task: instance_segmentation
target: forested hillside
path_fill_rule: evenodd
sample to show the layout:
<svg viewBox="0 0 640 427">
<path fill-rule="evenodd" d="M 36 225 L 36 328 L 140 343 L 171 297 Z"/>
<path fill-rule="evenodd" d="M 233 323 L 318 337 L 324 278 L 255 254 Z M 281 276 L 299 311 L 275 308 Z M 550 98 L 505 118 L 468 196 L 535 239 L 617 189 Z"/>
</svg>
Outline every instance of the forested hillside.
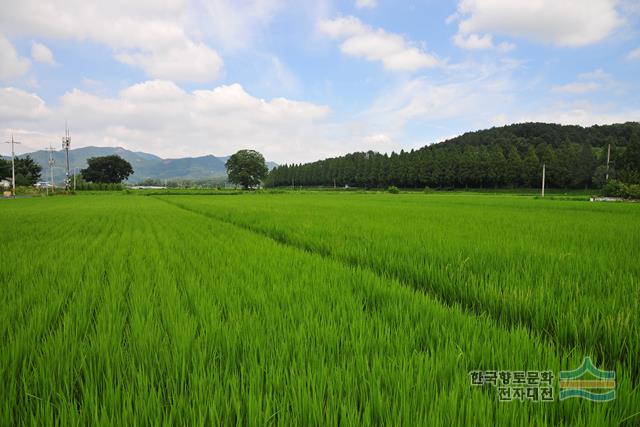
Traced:
<svg viewBox="0 0 640 427">
<path fill-rule="evenodd" d="M 611 146 L 610 176 L 629 182 L 637 182 L 640 177 L 640 122 L 629 122 L 624 124 L 584 127 L 539 123 L 524 123 L 467 133 L 455 138 L 407 152 L 384 154 L 371 151 L 355 153 L 306 164 L 281 165 L 273 169 L 267 182 L 268 186 L 328 186 L 385 187 L 391 185 L 408 188 L 412 187 L 457 188 L 536 187 L 540 185 L 543 162 L 546 166 L 546 181 L 548 186 L 560 188 L 588 188 L 601 186 L 606 173 L 607 146 Z"/>
</svg>

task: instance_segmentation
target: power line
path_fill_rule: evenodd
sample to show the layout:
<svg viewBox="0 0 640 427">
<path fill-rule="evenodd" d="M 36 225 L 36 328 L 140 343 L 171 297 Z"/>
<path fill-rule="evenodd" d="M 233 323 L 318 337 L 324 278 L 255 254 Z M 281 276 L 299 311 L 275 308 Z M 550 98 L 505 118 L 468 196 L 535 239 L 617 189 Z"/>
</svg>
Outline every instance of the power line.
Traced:
<svg viewBox="0 0 640 427">
<path fill-rule="evenodd" d="M 55 160 L 53 156 L 54 149 L 50 143 L 49 149 L 48 147 L 49 154 L 49 158 L 48 162 L 50 174 L 51 183 L 52 187 L 52 192 L 56 192 L 55 191 L 54 170 Z"/>
<path fill-rule="evenodd" d="M 12 167 L 12 192 L 14 199 L 16 195 L 15 171 L 15 158 L 14 145 L 16 144 L 20 144 L 20 142 L 14 140 L 13 132 L 11 136 L 11 141 L 5 141 L 5 143 L 11 144 Z"/>
</svg>

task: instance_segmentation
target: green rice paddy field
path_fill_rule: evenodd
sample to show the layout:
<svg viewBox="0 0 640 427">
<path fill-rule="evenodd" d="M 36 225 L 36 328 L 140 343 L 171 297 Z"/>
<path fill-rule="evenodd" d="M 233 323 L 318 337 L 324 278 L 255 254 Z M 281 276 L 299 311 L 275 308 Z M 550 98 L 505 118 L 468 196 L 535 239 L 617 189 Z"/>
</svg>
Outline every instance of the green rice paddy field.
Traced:
<svg viewBox="0 0 640 427">
<path fill-rule="evenodd" d="M 277 194 L 201 195 L 100 195 L 0 200 L 0 332 L 4 340 L 0 353 L 0 425 L 429 425 L 640 425 L 640 205 L 535 199 L 530 196 L 451 194 L 374 194 L 302 192 Z M 494 385 L 471 386 L 469 371 L 554 371 L 554 401 L 500 401 Z M 575 398 L 559 401 L 558 372 L 577 368 L 588 355 L 600 369 L 616 371 L 615 400 L 597 403 Z"/>
</svg>

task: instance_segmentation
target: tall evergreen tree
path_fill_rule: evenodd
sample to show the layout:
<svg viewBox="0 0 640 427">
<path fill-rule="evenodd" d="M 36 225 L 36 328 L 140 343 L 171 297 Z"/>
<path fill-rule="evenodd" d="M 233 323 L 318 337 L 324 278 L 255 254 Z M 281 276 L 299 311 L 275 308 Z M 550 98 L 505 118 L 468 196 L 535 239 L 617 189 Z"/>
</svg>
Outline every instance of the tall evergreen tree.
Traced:
<svg viewBox="0 0 640 427">
<path fill-rule="evenodd" d="M 618 174 L 623 181 L 631 183 L 640 183 L 640 136 L 638 131 L 635 131 L 631 136 L 628 144 L 624 152 L 619 161 Z"/>
<path fill-rule="evenodd" d="M 583 144 L 580 153 L 575 162 L 575 168 L 574 185 L 580 187 L 589 188 L 592 183 L 592 178 L 595 168 L 595 159 L 592 147 L 588 144 Z"/>
<path fill-rule="evenodd" d="M 541 170 L 540 161 L 533 146 L 529 146 L 527 154 L 523 161 L 523 177 L 525 186 L 532 188 L 540 184 Z"/>
<path fill-rule="evenodd" d="M 545 168 L 546 172 L 546 185 L 550 186 L 554 186 L 558 185 L 557 174 L 557 159 L 556 154 L 551 144 L 546 144 L 541 157 L 542 163 Z"/>
<path fill-rule="evenodd" d="M 556 152 L 557 160 L 554 166 L 556 184 L 562 188 L 568 188 L 575 180 L 575 175 L 574 164 L 576 160 L 576 151 L 572 143 L 568 137 L 564 140 Z"/>
<path fill-rule="evenodd" d="M 521 185 L 523 176 L 523 162 L 517 150 L 513 144 L 509 148 L 508 156 L 506 160 L 504 181 L 506 185 L 511 186 L 517 186 Z"/>
</svg>

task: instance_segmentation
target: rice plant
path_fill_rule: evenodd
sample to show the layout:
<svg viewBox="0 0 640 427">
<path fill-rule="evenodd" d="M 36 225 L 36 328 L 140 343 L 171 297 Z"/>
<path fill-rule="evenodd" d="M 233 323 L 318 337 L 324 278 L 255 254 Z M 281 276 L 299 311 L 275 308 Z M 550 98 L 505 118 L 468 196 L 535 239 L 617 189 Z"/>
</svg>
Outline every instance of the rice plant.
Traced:
<svg viewBox="0 0 640 427">
<path fill-rule="evenodd" d="M 606 216 L 574 202 L 537 203 L 509 198 L 456 198 L 432 200 L 426 195 L 281 195 L 274 196 L 170 196 L 166 198 L 106 195 L 17 200 L 0 206 L 3 223 L 0 328 L 2 334 L 0 408 L 0 424 L 129 425 L 141 424 L 210 425 L 545 425 L 631 425 L 638 421 L 639 393 L 627 354 L 638 346 L 627 337 L 627 351 L 597 362 L 599 366 L 616 370 L 616 400 L 600 404 L 575 399 L 548 403 L 498 401 L 493 386 L 471 387 L 470 370 L 572 370 L 597 346 L 577 332 L 573 341 L 562 335 L 560 326 L 572 313 L 561 310 L 572 289 L 560 289 L 576 278 L 603 273 L 607 266 L 626 265 L 626 272 L 611 272 L 627 282 L 596 294 L 602 302 L 616 303 L 620 313 L 635 320 L 631 298 L 638 272 L 625 251 L 637 248 L 633 209 L 606 207 Z M 603 235 L 613 230 L 607 225 L 613 216 L 625 244 L 612 246 L 609 236 L 597 241 L 572 232 L 571 250 L 594 256 L 589 264 L 552 262 L 561 242 L 559 235 L 546 259 L 553 270 L 532 281 L 530 276 L 543 260 L 522 261 L 509 251 L 535 245 L 552 221 L 548 219 L 539 228 L 523 218 L 551 216 L 568 219 L 567 205 L 582 209 Z M 506 313 L 527 306 L 531 311 L 507 317 L 480 292 L 470 288 L 482 286 L 495 296 L 501 288 Z M 576 315 L 588 309 L 589 292 L 598 284 L 591 278 L 583 292 L 574 295 Z M 595 322 L 613 314 L 613 308 L 602 303 L 587 320 L 604 332 L 607 325 Z M 508 235 L 515 228 L 501 222 L 500 210 L 519 224 L 529 237 Z M 558 309 L 558 329 L 543 331 L 553 309 Z M 599 260 L 597 256 L 616 249 L 616 257 Z M 476 212 L 487 212 L 488 223 L 473 217 Z M 464 290 L 479 298 L 474 306 Z M 477 223 L 499 227 L 493 233 Z M 637 323 L 624 331 L 636 334 Z M 566 275 L 563 281 L 545 282 Z"/>
</svg>

